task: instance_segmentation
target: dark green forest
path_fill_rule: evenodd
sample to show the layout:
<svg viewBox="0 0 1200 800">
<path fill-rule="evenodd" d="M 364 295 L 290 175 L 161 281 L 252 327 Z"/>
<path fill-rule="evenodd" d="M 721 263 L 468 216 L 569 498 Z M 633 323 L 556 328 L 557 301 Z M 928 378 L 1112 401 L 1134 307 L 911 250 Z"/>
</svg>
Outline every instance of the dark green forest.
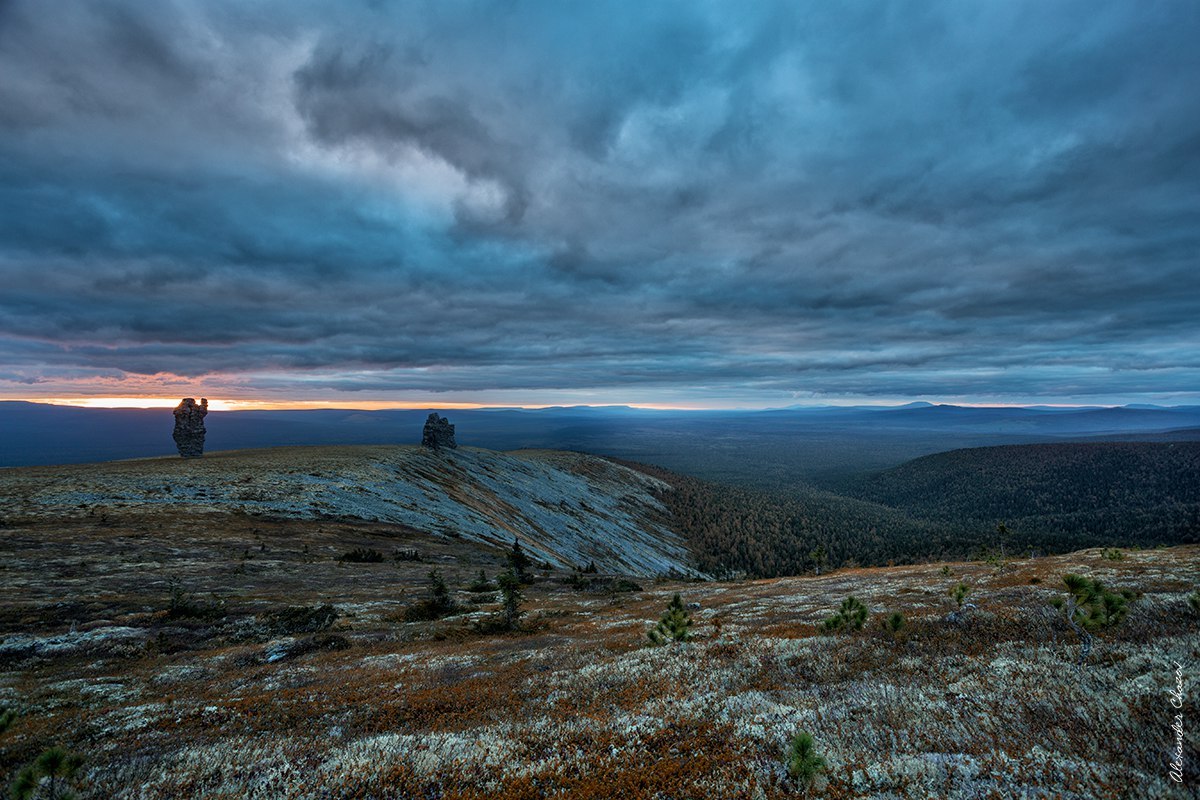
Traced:
<svg viewBox="0 0 1200 800">
<path fill-rule="evenodd" d="M 1200 442 L 1174 443 L 1100 443 L 1005 446 L 959 450 L 916 459 L 897 468 L 845 481 L 841 493 L 813 489 L 765 490 L 714 483 L 644 465 L 632 465 L 669 483 L 674 489 L 661 495 L 704 572 L 772 577 L 851 565 L 879 565 L 935 560 L 1061 552 L 1096 546 L 1143 547 L 1200 541 Z"/>
<path fill-rule="evenodd" d="M 1023 445 L 965 449 L 923 457 L 848 485 L 848 494 L 930 520 L 958 524 L 981 524 L 1003 519 L 1019 545 L 1060 549 L 1065 546 L 1177 543 L 1200 541 L 1200 442 L 1114 442 Z"/>
</svg>

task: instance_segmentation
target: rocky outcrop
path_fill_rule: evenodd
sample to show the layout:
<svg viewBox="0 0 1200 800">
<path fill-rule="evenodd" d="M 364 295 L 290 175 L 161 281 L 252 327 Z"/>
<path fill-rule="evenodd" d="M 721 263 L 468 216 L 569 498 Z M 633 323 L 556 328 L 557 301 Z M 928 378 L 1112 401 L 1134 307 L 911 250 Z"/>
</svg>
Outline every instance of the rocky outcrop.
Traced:
<svg viewBox="0 0 1200 800">
<path fill-rule="evenodd" d="M 203 453 L 206 430 L 203 420 L 208 411 L 207 398 L 202 398 L 198 405 L 194 398 L 185 398 L 174 410 L 175 423 L 173 437 L 179 452 L 183 458 L 199 458 Z"/>
<path fill-rule="evenodd" d="M 449 423 L 448 419 L 440 416 L 436 413 L 431 413 L 425 422 L 421 445 L 435 449 L 446 447 L 453 449 L 457 447 L 455 439 L 455 426 Z"/>
<path fill-rule="evenodd" d="M 418 446 L 353 446 L 293 447 L 211 453 L 200 459 L 145 459 L 88 465 L 0 469 L 0 519 L 58 519 L 86 514 L 81 506 L 125 516 L 226 513 L 306 520 L 355 519 L 398 525 L 428 534 L 435 541 L 460 540 L 488 545 L 497 552 L 510 549 L 515 538 L 534 564 L 545 561 L 564 569 L 593 562 L 605 573 L 647 577 L 674 572 L 690 574 L 690 557 L 681 536 L 669 528 L 670 513 L 656 495 L 672 491 L 669 484 L 601 458 L 578 453 L 527 451 L 511 454 L 468 448 L 435 450 Z M 254 628 L 267 636 L 301 636 L 309 632 L 265 626 L 273 620 L 264 616 Z M 429 557 L 417 539 L 412 542 Z"/>
</svg>

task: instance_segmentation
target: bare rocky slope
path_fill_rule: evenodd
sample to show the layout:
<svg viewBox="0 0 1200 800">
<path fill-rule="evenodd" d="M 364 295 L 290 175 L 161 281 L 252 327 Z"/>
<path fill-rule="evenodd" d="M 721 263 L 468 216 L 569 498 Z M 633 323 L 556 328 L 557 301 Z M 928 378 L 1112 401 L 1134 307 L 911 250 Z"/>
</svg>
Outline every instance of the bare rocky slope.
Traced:
<svg viewBox="0 0 1200 800">
<path fill-rule="evenodd" d="M 557 567 L 582 566 L 594 562 L 603 569 L 635 575 L 690 572 L 687 548 L 668 524 L 670 515 L 652 493 L 670 488 L 655 478 L 598 457 L 557 451 L 522 451 L 504 453 L 474 448 L 435 450 L 413 446 L 326 446 L 216 452 L 199 459 L 151 458 L 93 464 L 0 470 L 0 515 L 19 519 L 84 514 L 96 508 L 133 514 L 161 509 L 201 512 L 233 512 L 302 519 L 348 518 L 404 525 L 432 535 L 508 547 L 516 537 L 537 558 Z"/>
</svg>

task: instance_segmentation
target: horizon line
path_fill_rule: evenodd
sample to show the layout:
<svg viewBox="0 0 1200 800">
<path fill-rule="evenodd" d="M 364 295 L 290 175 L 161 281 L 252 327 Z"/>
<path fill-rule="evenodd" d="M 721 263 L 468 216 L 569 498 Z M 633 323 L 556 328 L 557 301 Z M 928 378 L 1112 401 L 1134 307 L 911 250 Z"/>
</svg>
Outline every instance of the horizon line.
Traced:
<svg viewBox="0 0 1200 800">
<path fill-rule="evenodd" d="M 294 401 L 249 400 L 226 398 L 209 398 L 209 410 L 219 412 L 246 411 L 336 410 L 380 411 L 385 410 L 542 410 L 556 408 L 585 408 L 602 409 L 623 408 L 652 411 L 736 411 L 751 412 L 835 408 L 864 408 L 893 409 L 916 405 L 982 408 L 1113 409 L 1141 405 L 1167 409 L 1184 406 L 1147 403 L 1055 403 L 1039 402 L 1017 403 L 913 400 L 902 402 L 831 401 L 820 403 L 794 403 L 783 406 L 704 406 L 655 403 L 566 403 L 532 404 L 509 403 L 495 404 L 449 401 L 442 403 L 407 401 L 332 401 L 328 400 Z M 173 408 L 181 401 L 173 397 L 151 396 L 104 396 L 100 397 L 66 397 L 0 398 L 0 402 L 18 402 L 80 408 L 136 409 Z"/>
</svg>

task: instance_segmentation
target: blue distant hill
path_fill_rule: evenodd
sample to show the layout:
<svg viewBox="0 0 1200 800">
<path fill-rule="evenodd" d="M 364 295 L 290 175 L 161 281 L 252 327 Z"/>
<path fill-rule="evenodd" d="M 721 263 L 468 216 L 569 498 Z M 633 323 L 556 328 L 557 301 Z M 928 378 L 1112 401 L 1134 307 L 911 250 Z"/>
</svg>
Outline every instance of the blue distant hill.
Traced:
<svg viewBox="0 0 1200 800">
<path fill-rule="evenodd" d="M 887 468 L 919 456 L 964 447 L 1093 439 L 1172 440 L 1200 439 L 1200 407 L 1037 408 L 952 406 L 917 403 L 894 407 L 803 407 L 762 411 L 681 411 L 637 409 L 626 406 L 451 410 L 443 411 L 456 425 L 460 444 L 503 450 L 538 448 L 577 450 L 638 460 L 707 478 L 747 484 L 776 486 L 815 483 L 857 472 Z M 173 454 L 171 409 L 95 409 L 0 401 L 0 466 L 87 462 Z M 373 411 L 326 409 L 209 412 L 207 447 L 208 451 L 285 445 L 417 443 L 429 409 Z"/>
</svg>

